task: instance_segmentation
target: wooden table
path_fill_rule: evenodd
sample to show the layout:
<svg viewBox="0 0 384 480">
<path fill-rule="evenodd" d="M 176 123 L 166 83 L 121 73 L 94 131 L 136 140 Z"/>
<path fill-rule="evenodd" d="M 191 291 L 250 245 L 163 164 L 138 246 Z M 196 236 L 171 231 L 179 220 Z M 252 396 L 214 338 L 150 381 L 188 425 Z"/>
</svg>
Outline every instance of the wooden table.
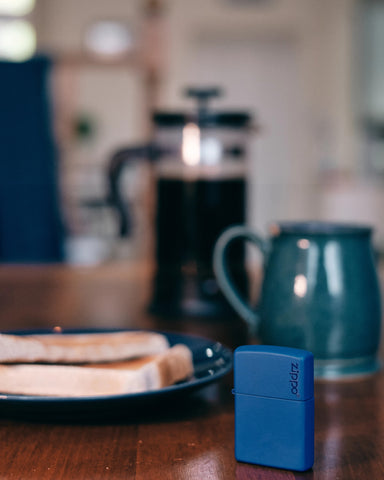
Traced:
<svg viewBox="0 0 384 480">
<path fill-rule="evenodd" d="M 234 418 L 230 376 L 190 397 L 180 404 L 171 404 L 159 410 L 151 409 L 147 416 L 91 422 L 46 422 L 42 419 L 30 420 L 0 418 L 0 480 L 89 479 L 181 479 L 198 480 L 221 479 L 316 479 L 342 480 L 363 479 L 378 480 L 384 478 L 384 372 L 360 381 L 329 382 L 317 383 L 315 387 L 316 412 L 315 462 L 313 471 L 298 473 L 237 463 L 234 458 Z M 128 264 L 79 269 L 60 267 L 0 267 L 0 329 L 11 329 L 60 326 L 65 327 L 132 327 L 164 329 L 205 335 L 221 341 L 232 347 L 244 342 L 244 331 L 238 321 L 163 320 L 152 317 L 144 312 L 148 301 L 150 269 Z"/>
</svg>

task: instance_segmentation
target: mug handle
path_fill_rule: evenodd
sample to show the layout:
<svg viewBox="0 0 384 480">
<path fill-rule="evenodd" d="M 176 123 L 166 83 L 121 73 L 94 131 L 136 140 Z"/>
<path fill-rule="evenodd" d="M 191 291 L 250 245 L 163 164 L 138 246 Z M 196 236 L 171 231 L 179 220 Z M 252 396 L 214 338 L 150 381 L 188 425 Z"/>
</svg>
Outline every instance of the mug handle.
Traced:
<svg viewBox="0 0 384 480">
<path fill-rule="evenodd" d="M 245 226 L 240 225 L 236 225 L 224 231 L 219 237 L 215 245 L 213 259 L 213 266 L 217 281 L 224 295 L 235 310 L 244 320 L 247 324 L 251 333 L 255 334 L 258 329 L 260 321 L 259 315 L 251 309 L 250 305 L 241 297 L 231 279 L 226 256 L 228 248 L 233 241 L 237 239 L 242 239 L 247 240 L 256 245 L 262 254 L 263 260 L 263 266 L 266 262 L 269 250 L 269 246 L 268 242 Z"/>
</svg>

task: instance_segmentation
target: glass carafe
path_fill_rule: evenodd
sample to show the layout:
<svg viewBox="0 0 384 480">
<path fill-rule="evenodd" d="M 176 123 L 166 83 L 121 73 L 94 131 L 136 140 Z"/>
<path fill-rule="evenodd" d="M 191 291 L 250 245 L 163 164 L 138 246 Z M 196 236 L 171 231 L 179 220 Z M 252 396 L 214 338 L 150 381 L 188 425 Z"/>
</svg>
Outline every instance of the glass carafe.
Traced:
<svg viewBox="0 0 384 480">
<path fill-rule="evenodd" d="M 120 214 L 120 234 L 127 235 L 129 228 L 129 215 L 124 205 L 119 187 L 119 179 L 124 165 L 135 159 L 145 159 L 151 163 L 154 172 L 156 204 L 155 221 L 155 255 L 156 267 L 150 311 L 158 314 L 177 315 L 220 316 L 232 314 L 232 310 L 218 288 L 212 267 L 213 248 L 218 235 L 229 226 L 246 222 L 246 197 L 248 168 L 247 155 L 248 140 L 251 127 L 251 117 L 247 112 L 233 111 L 218 111 L 208 108 L 208 101 L 219 94 L 219 89 L 189 89 L 186 94 L 198 100 L 198 108 L 193 113 L 177 112 L 154 112 L 153 119 L 155 129 L 153 141 L 145 145 L 134 146 L 117 151 L 110 162 L 111 199 Z M 244 246 L 235 245 L 230 253 L 229 262 L 232 274 L 240 289 L 247 289 L 244 271 Z"/>
</svg>

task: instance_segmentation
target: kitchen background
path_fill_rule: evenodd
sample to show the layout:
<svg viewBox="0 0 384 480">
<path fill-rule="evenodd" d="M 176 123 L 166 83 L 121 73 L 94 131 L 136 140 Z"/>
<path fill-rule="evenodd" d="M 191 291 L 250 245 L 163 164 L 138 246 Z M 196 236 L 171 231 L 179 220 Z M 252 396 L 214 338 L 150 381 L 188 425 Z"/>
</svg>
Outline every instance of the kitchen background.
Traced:
<svg viewBox="0 0 384 480">
<path fill-rule="evenodd" d="M 134 229 L 130 239 L 118 239 L 116 216 L 105 200 L 107 195 L 106 168 L 111 155 L 117 148 L 149 140 L 152 131 L 150 112 L 154 109 L 178 110 L 192 108 L 193 102 L 182 95 L 185 86 L 220 86 L 225 94 L 212 105 L 222 108 L 247 110 L 253 114 L 257 125 L 252 137 L 249 160 L 248 223 L 260 232 L 266 232 L 271 221 L 285 219 L 318 219 L 356 221 L 375 225 L 375 244 L 381 251 L 384 247 L 384 33 L 384 2 L 378 0 L 130 0 L 0 0 L 0 57 L 22 61 L 37 52 L 47 54 L 55 60 L 51 85 L 55 127 L 60 154 L 61 203 L 67 230 L 66 257 L 71 264 L 93 265 L 102 262 L 146 257 L 152 248 L 151 195 L 151 176 L 148 167 L 138 163 L 127 166 L 124 172 L 124 189 L 126 200 L 133 207 Z"/>
</svg>

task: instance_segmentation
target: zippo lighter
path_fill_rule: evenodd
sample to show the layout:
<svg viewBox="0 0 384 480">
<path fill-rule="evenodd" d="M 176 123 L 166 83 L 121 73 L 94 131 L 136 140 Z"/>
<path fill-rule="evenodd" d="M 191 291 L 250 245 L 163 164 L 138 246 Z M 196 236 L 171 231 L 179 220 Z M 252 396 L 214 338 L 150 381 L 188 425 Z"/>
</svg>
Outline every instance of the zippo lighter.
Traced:
<svg viewBox="0 0 384 480">
<path fill-rule="evenodd" d="M 237 348 L 234 357 L 235 430 L 235 456 L 238 461 L 294 470 L 303 471 L 312 467 L 314 460 L 314 396 L 313 355 L 309 351 L 284 347 L 251 345 Z"/>
</svg>

